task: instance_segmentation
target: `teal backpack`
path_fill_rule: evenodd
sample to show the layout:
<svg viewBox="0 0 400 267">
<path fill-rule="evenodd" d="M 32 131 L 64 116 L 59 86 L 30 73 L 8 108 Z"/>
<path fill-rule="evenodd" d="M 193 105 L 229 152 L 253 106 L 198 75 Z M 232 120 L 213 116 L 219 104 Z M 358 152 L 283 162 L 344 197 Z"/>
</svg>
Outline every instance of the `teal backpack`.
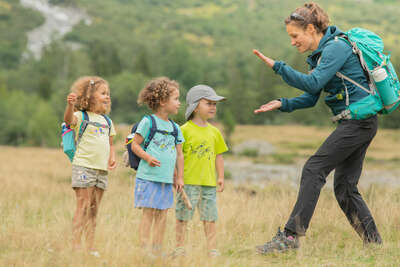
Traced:
<svg viewBox="0 0 400 267">
<path fill-rule="evenodd" d="M 335 75 L 343 80 L 346 96 L 346 110 L 332 118 L 333 122 L 342 119 L 354 119 L 358 120 L 367 118 L 378 113 L 383 114 L 389 114 L 395 110 L 400 104 L 399 89 L 400 91 L 400 83 L 398 77 L 390 60 L 390 53 L 384 54 L 384 45 L 382 40 L 379 36 L 372 32 L 361 28 L 353 28 L 343 34 L 336 37 L 346 40 L 352 46 L 353 52 L 358 55 L 360 62 L 369 82 L 369 88 L 365 88 L 353 80 L 339 72 Z M 348 92 L 344 80 L 349 81 L 370 94 L 366 97 L 350 105 L 349 102 Z"/>
</svg>

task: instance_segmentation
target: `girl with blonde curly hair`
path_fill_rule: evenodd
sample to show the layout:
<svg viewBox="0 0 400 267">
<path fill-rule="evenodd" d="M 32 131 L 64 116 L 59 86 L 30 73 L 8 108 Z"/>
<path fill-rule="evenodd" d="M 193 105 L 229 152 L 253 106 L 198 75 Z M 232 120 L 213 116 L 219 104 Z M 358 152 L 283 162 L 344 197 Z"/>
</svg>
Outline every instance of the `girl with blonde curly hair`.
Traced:
<svg viewBox="0 0 400 267">
<path fill-rule="evenodd" d="M 172 188 L 174 183 L 179 192 L 183 186 L 183 161 L 182 144 L 184 140 L 182 133 L 178 125 L 168 118 L 170 115 L 177 114 L 180 106 L 179 95 L 179 87 L 178 83 L 165 77 L 160 77 L 150 81 L 142 90 L 139 95 L 138 103 L 147 105 L 154 113 L 149 116 L 145 116 L 138 125 L 131 147 L 133 152 L 142 159 L 139 164 L 136 175 L 135 190 L 135 207 L 144 210 L 139 228 L 139 234 L 140 244 L 143 249 L 147 249 L 149 241 L 152 225 L 154 220 L 152 247 L 150 255 L 157 256 L 161 254 L 162 243 L 166 226 L 167 210 L 172 207 L 174 202 Z M 147 140 L 150 131 L 154 126 L 156 130 L 154 136 L 151 140 Z M 143 148 L 142 143 L 146 141 L 146 149 Z M 174 176 L 175 165 L 177 170 L 177 175 Z"/>
<path fill-rule="evenodd" d="M 77 142 L 77 148 L 72 161 L 72 187 L 75 192 L 77 202 L 76 209 L 73 219 L 73 249 L 80 249 L 81 245 L 81 237 L 84 231 L 86 235 L 86 247 L 90 254 L 97 256 L 100 254 L 94 249 L 94 237 L 97 213 L 103 193 L 107 186 L 108 180 L 108 169 L 112 170 L 116 167 L 115 154 L 113 143 L 113 137 L 116 133 L 113 123 L 106 114 L 110 112 L 111 106 L 110 91 L 108 82 L 100 77 L 94 76 L 86 76 L 80 78 L 73 83 L 71 90 L 67 97 L 67 103 L 64 115 L 64 121 L 71 128 L 75 130 L 75 136 L 79 136 Z"/>
</svg>

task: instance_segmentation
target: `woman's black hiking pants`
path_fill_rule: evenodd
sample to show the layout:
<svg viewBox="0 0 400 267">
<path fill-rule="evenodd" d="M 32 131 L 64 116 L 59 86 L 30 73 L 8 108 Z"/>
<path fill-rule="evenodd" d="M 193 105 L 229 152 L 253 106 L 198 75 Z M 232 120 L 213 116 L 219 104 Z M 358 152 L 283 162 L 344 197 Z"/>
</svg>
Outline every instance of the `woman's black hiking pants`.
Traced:
<svg viewBox="0 0 400 267">
<path fill-rule="evenodd" d="M 336 198 L 340 206 L 350 223 L 363 240 L 367 243 L 372 242 L 381 243 L 381 239 L 373 218 L 367 206 L 359 192 L 357 186 L 361 174 L 364 158 L 368 147 L 377 132 L 377 117 L 374 116 L 364 120 L 342 120 L 334 131 L 326 140 L 314 155 L 309 158 L 303 168 L 297 201 L 285 227 L 289 232 L 293 232 L 301 236 L 305 234 L 314 211 L 322 188 L 326 182 L 326 178 L 331 171 L 335 169 L 334 180 L 334 190 Z"/>
</svg>

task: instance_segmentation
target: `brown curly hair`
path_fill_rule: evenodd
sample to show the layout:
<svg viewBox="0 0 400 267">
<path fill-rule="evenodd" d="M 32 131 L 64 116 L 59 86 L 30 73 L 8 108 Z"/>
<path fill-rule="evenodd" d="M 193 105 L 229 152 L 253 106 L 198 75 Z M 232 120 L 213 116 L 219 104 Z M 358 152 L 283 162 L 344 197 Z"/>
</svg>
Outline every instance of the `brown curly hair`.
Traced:
<svg viewBox="0 0 400 267">
<path fill-rule="evenodd" d="M 294 23 L 298 26 L 302 27 L 305 30 L 308 24 L 312 24 L 319 33 L 324 33 L 329 25 L 330 22 L 329 17 L 325 11 L 317 4 L 313 2 L 309 2 L 304 4 L 304 6 L 297 8 L 289 17 L 285 19 L 285 24 Z"/>
<path fill-rule="evenodd" d="M 74 107 L 75 111 L 80 110 L 85 110 L 90 111 L 94 108 L 92 100 L 93 95 L 103 84 L 109 88 L 108 82 L 102 78 L 97 76 L 85 76 L 79 78 L 75 81 L 71 87 L 70 91 L 77 94 L 77 101 Z M 110 110 L 107 110 L 106 113 L 110 113 Z"/>
<path fill-rule="evenodd" d="M 179 83 L 166 77 L 159 77 L 152 80 L 140 91 L 137 103 L 141 105 L 145 104 L 154 111 L 157 111 L 160 106 L 161 101 L 165 102 L 170 98 L 171 92 L 175 89 L 179 90 Z"/>
</svg>

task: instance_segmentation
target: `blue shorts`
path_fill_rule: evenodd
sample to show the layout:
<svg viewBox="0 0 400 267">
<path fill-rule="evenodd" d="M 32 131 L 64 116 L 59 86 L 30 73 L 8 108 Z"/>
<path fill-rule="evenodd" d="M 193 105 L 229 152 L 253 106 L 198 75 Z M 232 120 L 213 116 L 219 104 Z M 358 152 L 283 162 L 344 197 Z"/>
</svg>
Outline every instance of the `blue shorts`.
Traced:
<svg viewBox="0 0 400 267">
<path fill-rule="evenodd" d="M 168 209 L 172 207 L 174 203 L 173 192 L 173 188 L 172 184 L 168 183 L 164 183 L 151 181 L 138 178 L 136 178 L 135 187 L 134 197 L 135 207 L 138 208 L 150 208 L 162 210 Z"/>
</svg>

